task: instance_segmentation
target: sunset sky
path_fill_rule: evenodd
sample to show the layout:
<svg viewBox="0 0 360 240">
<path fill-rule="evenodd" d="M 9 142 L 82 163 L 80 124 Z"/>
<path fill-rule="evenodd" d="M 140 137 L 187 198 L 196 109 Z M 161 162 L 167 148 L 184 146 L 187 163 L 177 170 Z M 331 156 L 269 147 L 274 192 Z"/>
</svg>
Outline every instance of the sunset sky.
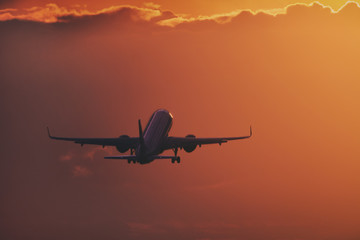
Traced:
<svg viewBox="0 0 360 240">
<path fill-rule="evenodd" d="M 322 1 L 313 4 L 309 1 L 151 1 L 65 1 L 0 1 L 0 103 L 1 113 L 0 210 L 0 239 L 155 239 L 175 239 L 308 240 L 360 240 L 360 67 L 360 8 L 358 2 Z M 181 165 L 164 160 L 141 166 L 102 158 L 117 153 L 115 149 L 89 146 L 81 147 L 73 143 L 51 141 L 47 136 L 46 125 L 55 135 L 73 137 L 116 137 L 124 134 L 138 136 L 137 120 L 147 121 L 153 112 L 160 108 L 168 109 L 174 117 L 174 124 L 170 134 L 177 136 L 218 137 L 246 135 L 251 124 L 255 135 L 248 140 L 198 148 L 191 154 L 180 151 Z"/>
<path fill-rule="evenodd" d="M 230 12 L 239 9 L 250 9 L 254 11 L 261 9 L 268 9 L 283 8 L 291 4 L 302 3 L 308 4 L 314 2 L 310 0 L 271 0 L 273 1 L 265 0 L 211 0 L 213 1 L 199 0 L 188 1 L 180 0 L 161 0 L 155 1 L 133 0 L 104 0 L 100 1 L 78 0 L 77 1 L 71 0 L 4 0 L 0 2 L 0 7 L 5 8 L 28 8 L 36 6 L 43 6 L 49 3 L 54 3 L 63 7 L 72 7 L 77 6 L 85 7 L 91 10 L 98 10 L 112 6 L 123 5 L 130 5 L 139 7 L 144 6 L 149 6 L 149 3 L 159 6 L 163 9 L 173 11 L 180 14 L 186 14 L 194 16 L 199 15 L 209 15 Z M 318 2 L 331 7 L 337 10 L 347 2 L 346 0 L 320 0 Z M 354 2 L 359 2 L 358 0 Z"/>
</svg>

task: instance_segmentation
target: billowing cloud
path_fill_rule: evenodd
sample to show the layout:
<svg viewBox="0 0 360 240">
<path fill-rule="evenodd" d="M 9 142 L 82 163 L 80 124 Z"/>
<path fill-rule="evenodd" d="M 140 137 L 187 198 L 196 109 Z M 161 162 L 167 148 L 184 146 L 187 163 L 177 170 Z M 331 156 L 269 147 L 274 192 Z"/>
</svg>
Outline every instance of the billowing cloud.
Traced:
<svg viewBox="0 0 360 240">
<path fill-rule="evenodd" d="M 309 4 L 301 3 L 293 4 L 289 5 L 284 8 L 261 10 L 254 11 L 250 10 L 238 10 L 227 13 L 220 14 L 216 14 L 209 16 L 201 16 L 188 18 L 185 16 L 180 16 L 169 19 L 164 20 L 158 23 L 159 25 L 168 26 L 175 26 L 182 23 L 200 22 L 209 21 L 213 21 L 217 23 L 227 23 L 232 21 L 232 19 L 236 18 L 244 13 L 246 13 L 253 16 L 267 14 L 265 15 L 274 16 L 283 15 L 287 14 L 291 15 L 293 8 L 297 10 L 302 8 L 305 9 L 321 9 L 327 12 L 336 13 L 340 12 L 349 5 L 353 5 L 360 8 L 359 3 L 350 1 L 344 3 L 342 7 L 336 10 L 330 7 L 319 2 L 314 2 Z"/>
<path fill-rule="evenodd" d="M 350 1 L 346 1 L 342 7 L 336 10 L 319 2 L 315 2 L 308 4 L 302 3 L 292 4 L 283 8 L 260 10 L 254 11 L 245 9 L 232 11 L 227 13 L 215 14 L 208 16 L 189 17 L 183 14 L 176 15 L 168 11 L 162 11 L 159 5 L 149 2 L 144 3 L 144 7 L 143 8 L 125 5 L 121 6 L 113 6 L 96 11 L 88 11 L 85 6 L 78 5 L 72 8 L 60 7 L 55 4 L 48 4 L 44 7 L 33 7 L 21 11 L 13 8 L 0 10 L 0 21 L 5 21 L 14 19 L 48 23 L 63 22 L 70 22 L 76 19 L 87 18 L 93 16 L 108 14 L 115 14 L 127 10 L 131 11 L 131 21 L 148 21 L 156 19 L 156 23 L 161 26 L 168 26 L 173 27 L 182 23 L 203 22 L 212 21 L 216 23 L 227 23 L 232 21 L 232 19 L 240 15 L 244 12 L 248 12 L 252 15 L 265 14 L 272 16 L 291 14 L 293 9 L 302 8 L 312 9 L 316 8 L 323 9 L 334 14 L 340 12 L 349 5 L 355 5 L 359 8 L 359 3 Z"/>
<path fill-rule="evenodd" d="M 111 14 L 115 12 L 120 11 L 125 8 L 133 10 L 133 14 L 132 16 L 134 21 L 143 20 L 148 21 L 154 17 L 160 16 L 162 14 L 159 10 L 152 8 L 141 8 L 130 6 L 113 6 L 108 8 L 102 9 L 98 11 L 92 12 L 81 6 L 74 8 L 59 7 L 58 5 L 54 4 L 46 4 L 46 7 L 34 7 L 26 9 L 23 11 L 12 9 L 5 9 L 0 12 L 0 21 L 12 20 L 12 19 L 32 21 L 50 23 L 59 22 L 63 22 L 70 18 L 68 17 L 74 18 L 94 16 L 98 15 L 107 14 Z"/>
</svg>

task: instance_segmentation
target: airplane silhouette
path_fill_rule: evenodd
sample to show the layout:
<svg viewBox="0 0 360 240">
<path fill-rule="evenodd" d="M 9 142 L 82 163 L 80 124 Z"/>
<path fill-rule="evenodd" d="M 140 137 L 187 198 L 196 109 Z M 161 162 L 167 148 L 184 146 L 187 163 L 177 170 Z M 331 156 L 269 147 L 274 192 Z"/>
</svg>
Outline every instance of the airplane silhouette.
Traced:
<svg viewBox="0 0 360 240">
<path fill-rule="evenodd" d="M 246 136 L 225 138 L 197 138 L 193 135 L 190 134 L 185 137 L 174 137 L 168 136 L 173 120 L 173 116 L 166 109 L 159 109 L 153 113 L 144 131 L 142 129 L 140 118 L 138 121 L 139 133 L 139 137 L 130 137 L 127 135 L 123 135 L 117 138 L 77 138 L 55 137 L 50 134 L 49 128 L 47 128 L 49 138 L 57 140 L 70 141 L 81 145 L 88 144 L 106 146 L 114 146 L 120 153 L 124 153 L 130 149 L 130 155 L 110 156 L 105 157 L 105 159 L 121 159 L 128 160 L 128 163 L 135 163 L 146 164 L 158 159 L 171 159 L 172 163 L 180 163 L 180 157 L 177 155 L 178 149 L 183 149 L 189 153 L 195 150 L 197 146 L 201 147 L 201 145 L 208 144 L 221 144 L 231 140 L 236 140 L 250 138 L 252 135 L 252 130 L 250 125 L 250 135 Z M 174 156 L 164 156 L 159 154 L 168 149 L 172 149 L 174 152 Z"/>
</svg>

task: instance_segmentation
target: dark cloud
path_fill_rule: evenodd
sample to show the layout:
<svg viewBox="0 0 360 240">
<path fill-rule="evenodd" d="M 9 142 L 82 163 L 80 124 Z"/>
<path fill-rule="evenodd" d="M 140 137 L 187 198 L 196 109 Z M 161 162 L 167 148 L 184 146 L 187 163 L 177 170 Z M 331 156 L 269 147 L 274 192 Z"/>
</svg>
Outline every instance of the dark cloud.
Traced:
<svg viewBox="0 0 360 240">
<path fill-rule="evenodd" d="M 58 33 L 62 31 L 69 31 L 75 34 L 81 34 L 84 32 L 92 32 L 98 34 L 106 34 L 110 30 L 119 32 L 148 33 L 152 31 L 162 31 L 168 29 L 168 27 L 161 27 L 156 22 L 177 17 L 170 11 L 161 12 L 157 10 L 150 10 L 153 11 L 157 11 L 154 16 L 150 13 L 140 9 L 129 7 L 122 7 L 115 11 L 101 13 L 94 15 L 85 15 L 79 16 L 70 14 L 57 17 L 58 22 L 50 23 L 46 23 L 20 19 L 15 19 L 4 21 L 0 21 L 0 27 L 3 32 L 25 32 L 32 31 L 42 33 Z"/>
</svg>

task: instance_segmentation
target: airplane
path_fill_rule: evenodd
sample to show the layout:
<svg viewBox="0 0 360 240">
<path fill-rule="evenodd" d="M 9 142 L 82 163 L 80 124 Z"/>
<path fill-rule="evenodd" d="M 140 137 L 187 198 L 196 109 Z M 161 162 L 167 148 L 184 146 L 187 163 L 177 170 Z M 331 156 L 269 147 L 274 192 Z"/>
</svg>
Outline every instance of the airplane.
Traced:
<svg viewBox="0 0 360 240">
<path fill-rule="evenodd" d="M 114 146 L 120 153 L 124 153 L 130 150 L 130 155 L 110 156 L 103 157 L 106 159 L 112 159 L 127 160 L 129 164 L 132 163 L 147 164 L 152 162 L 157 159 L 171 159 L 172 163 L 180 163 L 180 158 L 177 154 L 179 149 L 182 149 L 189 153 L 194 151 L 198 145 L 200 148 L 202 145 L 209 144 L 220 144 L 233 140 L 246 139 L 252 137 L 252 130 L 250 125 L 250 132 L 249 136 L 217 138 L 198 138 L 191 134 L 190 134 L 185 137 L 173 137 L 168 135 L 173 123 L 173 117 L 171 113 L 164 109 L 159 109 L 152 114 L 143 132 L 141 121 L 142 120 L 138 119 L 139 137 L 130 137 L 127 135 L 123 135 L 117 138 L 78 138 L 56 137 L 50 134 L 49 128 L 47 128 L 49 138 L 56 140 L 71 141 L 80 145 L 88 144 L 106 146 Z M 159 155 L 164 151 L 170 149 L 174 150 L 174 156 L 167 156 Z"/>
</svg>

